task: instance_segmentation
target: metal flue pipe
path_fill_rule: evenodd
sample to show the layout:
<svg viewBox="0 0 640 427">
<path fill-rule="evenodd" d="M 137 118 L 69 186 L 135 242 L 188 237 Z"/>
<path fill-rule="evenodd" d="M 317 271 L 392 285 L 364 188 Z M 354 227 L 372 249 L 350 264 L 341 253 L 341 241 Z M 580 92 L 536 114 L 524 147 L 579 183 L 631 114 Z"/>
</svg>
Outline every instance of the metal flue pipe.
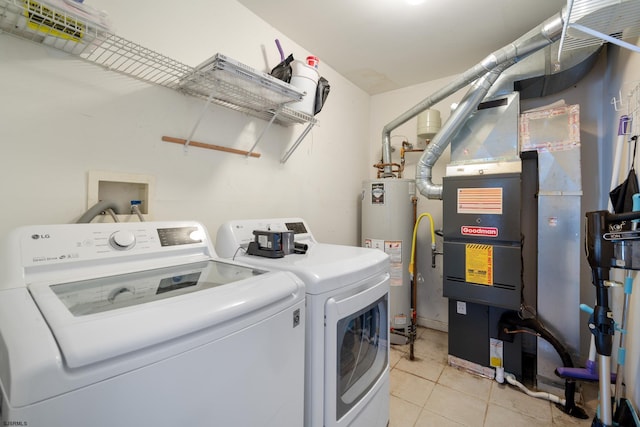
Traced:
<svg viewBox="0 0 640 427">
<path fill-rule="evenodd" d="M 458 132 L 469 115 L 475 110 L 502 72 L 513 64 L 515 60 L 503 64 L 486 73 L 482 78 L 476 80 L 463 99 L 452 113 L 447 122 L 432 141 L 419 160 L 416 167 L 416 187 L 421 194 L 431 199 L 442 199 L 442 185 L 436 185 L 432 183 L 432 167 L 441 155 L 449 143 Z"/>
<path fill-rule="evenodd" d="M 463 73 L 450 83 L 413 107 L 385 126 L 382 133 L 382 158 L 385 165 L 383 177 L 392 177 L 391 165 L 391 150 L 390 135 L 392 131 L 412 118 L 481 77 L 485 76 L 489 77 L 488 73 L 500 66 L 500 72 L 529 55 L 556 41 L 561 37 L 563 25 L 563 13 L 558 13 L 510 44 L 490 54 L 480 62 Z M 440 137 L 441 134 L 455 135 L 458 129 L 453 129 L 454 126 L 460 127 L 465 120 L 459 119 L 454 123 L 448 120 L 424 153 L 419 164 L 429 167 L 433 165 L 449 142 Z M 421 188 L 420 193 L 431 198 L 441 198 L 441 191 L 430 189 L 433 185 L 429 182 L 419 183 L 417 178 L 416 183 Z M 430 178 L 421 170 L 419 174 L 424 179 Z M 433 195 L 424 194 L 423 190 Z M 448 130 L 448 126 L 453 128 Z M 433 155 L 438 153 L 437 157 Z"/>
</svg>

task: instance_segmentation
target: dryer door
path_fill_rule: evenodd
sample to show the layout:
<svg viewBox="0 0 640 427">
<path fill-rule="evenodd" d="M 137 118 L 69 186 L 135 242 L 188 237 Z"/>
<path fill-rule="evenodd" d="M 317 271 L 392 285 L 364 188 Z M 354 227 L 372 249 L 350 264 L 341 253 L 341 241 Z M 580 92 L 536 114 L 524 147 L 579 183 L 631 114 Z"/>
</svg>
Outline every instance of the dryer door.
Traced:
<svg viewBox="0 0 640 427">
<path fill-rule="evenodd" d="M 384 375 L 388 375 L 389 330 L 388 313 L 388 302 L 389 280 L 387 274 L 384 279 L 356 294 L 344 298 L 336 297 L 328 299 L 326 307 L 326 362 L 325 371 L 327 372 L 325 394 L 327 425 L 349 425 L 368 402 L 370 397 L 378 392 L 374 389 Z"/>
</svg>

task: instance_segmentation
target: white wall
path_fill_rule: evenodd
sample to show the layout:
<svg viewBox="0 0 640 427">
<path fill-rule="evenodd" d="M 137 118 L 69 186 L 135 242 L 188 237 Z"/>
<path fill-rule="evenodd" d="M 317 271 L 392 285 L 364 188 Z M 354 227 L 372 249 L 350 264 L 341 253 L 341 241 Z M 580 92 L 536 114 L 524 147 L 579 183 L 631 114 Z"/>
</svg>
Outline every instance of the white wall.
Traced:
<svg viewBox="0 0 640 427">
<path fill-rule="evenodd" d="M 74 222 L 87 208 L 87 177 L 89 170 L 151 175 L 155 180 L 151 215 L 156 220 L 191 219 L 202 221 L 213 235 L 221 222 L 231 219 L 280 216 L 301 216 L 307 220 L 319 241 L 358 245 L 358 197 L 362 180 L 367 174 L 368 130 L 370 97 L 320 61 L 320 72 L 330 83 L 332 89 L 316 126 L 285 164 L 280 163 L 281 156 L 303 130 L 304 125 L 273 126 L 255 150 L 263 156 L 258 159 L 192 147 L 185 153 L 182 146 L 160 141 L 163 135 L 186 139 L 204 105 L 204 101 L 117 74 L 48 48 L 0 34 L 0 143 L 4 152 L 0 159 L 0 195 L 4 208 L 0 237 L 13 227 L 25 224 Z M 262 71 L 268 71 L 280 61 L 274 39 L 279 38 L 286 52 L 301 60 L 311 53 L 279 33 L 234 0 L 193 0 L 187 5 L 147 0 L 133 2 L 94 0 L 90 5 L 108 11 L 118 35 L 192 66 L 220 52 Z M 268 122 L 217 106 L 210 106 L 193 140 L 248 150 Z"/>
</svg>

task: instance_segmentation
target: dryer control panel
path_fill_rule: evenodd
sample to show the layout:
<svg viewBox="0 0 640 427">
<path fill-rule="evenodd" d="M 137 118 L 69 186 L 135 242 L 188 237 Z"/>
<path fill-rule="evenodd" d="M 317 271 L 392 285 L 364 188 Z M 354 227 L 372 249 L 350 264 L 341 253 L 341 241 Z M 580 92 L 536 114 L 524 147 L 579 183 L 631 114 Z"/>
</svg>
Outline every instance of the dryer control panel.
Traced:
<svg viewBox="0 0 640 427">
<path fill-rule="evenodd" d="M 218 230 L 216 237 L 216 251 L 219 256 L 225 258 L 232 258 L 237 252 L 239 248 L 247 248 L 250 243 L 254 241 L 255 237 L 253 232 L 257 230 L 277 232 L 293 231 L 294 235 L 294 242 L 305 244 L 309 246 L 317 243 L 312 234 L 306 222 L 300 218 L 272 218 L 270 219 L 235 220 L 224 223 Z"/>
</svg>

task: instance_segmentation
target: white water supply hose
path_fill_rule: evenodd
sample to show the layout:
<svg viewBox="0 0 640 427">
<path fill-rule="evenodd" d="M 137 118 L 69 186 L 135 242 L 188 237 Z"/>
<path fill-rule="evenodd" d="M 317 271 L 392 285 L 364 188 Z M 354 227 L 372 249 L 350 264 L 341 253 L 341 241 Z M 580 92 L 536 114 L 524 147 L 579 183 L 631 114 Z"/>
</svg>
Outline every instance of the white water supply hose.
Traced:
<svg viewBox="0 0 640 427">
<path fill-rule="evenodd" d="M 514 374 L 504 372 L 504 367 L 497 367 L 496 370 L 496 380 L 501 383 L 500 379 L 504 379 L 510 384 L 518 388 L 529 396 L 542 399 L 548 400 L 555 403 L 565 406 L 566 400 L 550 393 L 544 392 L 535 392 L 528 389 L 521 383 L 517 380 Z"/>
</svg>

